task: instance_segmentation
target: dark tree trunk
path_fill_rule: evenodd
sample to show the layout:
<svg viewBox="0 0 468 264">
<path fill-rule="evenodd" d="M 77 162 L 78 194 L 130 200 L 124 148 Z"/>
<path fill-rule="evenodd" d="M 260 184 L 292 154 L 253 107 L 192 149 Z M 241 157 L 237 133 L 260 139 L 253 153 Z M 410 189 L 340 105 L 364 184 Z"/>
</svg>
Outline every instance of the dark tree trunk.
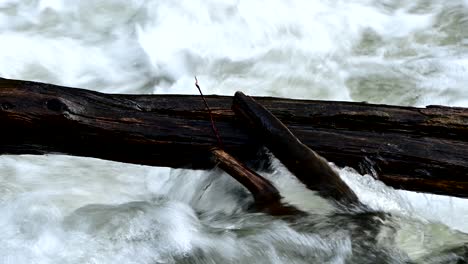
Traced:
<svg viewBox="0 0 468 264">
<path fill-rule="evenodd" d="M 210 149 L 217 144 L 211 130 L 210 121 L 200 97 L 187 95 L 115 95 L 33 82 L 0 79 L 0 154 L 39 154 L 56 153 L 99 158 L 123 162 L 148 165 L 200 169 L 212 168 L 215 163 Z M 425 108 L 404 107 L 345 102 L 332 102 L 270 98 L 254 98 L 278 118 L 305 144 L 322 156 L 340 166 L 351 166 L 362 172 L 375 171 L 378 178 L 390 186 L 404 189 L 464 197 L 468 196 L 468 109 L 433 106 Z M 211 108 L 226 151 L 243 161 L 258 159 L 257 150 L 262 146 L 248 132 L 231 111 L 232 97 L 208 96 L 207 101 Z"/>
</svg>

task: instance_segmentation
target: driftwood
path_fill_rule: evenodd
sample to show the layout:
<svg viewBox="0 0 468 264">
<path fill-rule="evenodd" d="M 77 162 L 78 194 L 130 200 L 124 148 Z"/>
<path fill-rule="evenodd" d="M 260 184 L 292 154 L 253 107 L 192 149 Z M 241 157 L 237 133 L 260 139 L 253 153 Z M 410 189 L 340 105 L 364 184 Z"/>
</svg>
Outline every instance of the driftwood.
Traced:
<svg viewBox="0 0 468 264">
<path fill-rule="evenodd" d="M 303 215 L 305 213 L 290 205 L 285 204 L 281 201 L 282 197 L 276 187 L 266 179 L 250 169 L 233 157 L 224 151 L 216 148 L 212 150 L 214 156 L 219 164 L 217 165 L 234 178 L 246 188 L 250 191 L 254 199 L 254 206 L 256 210 L 265 212 L 272 215 L 288 216 L 289 215 Z"/>
<path fill-rule="evenodd" d="M 237 92 L 234 97 L 232 109 L 248 123 L 252 130 L 258 137 L 286 167 L 290 171 L 303 183 L 311 190 L 316 190 L 322 196 L 337 201 L 342 204 L 349 205 L 360 205 L 359 201 L 355 193 L 343 182 L 339 176 L 330 166 L 327 161 L 301 142 L 284 124 L 266 109 L 255 101 L 252 97 L 244 95 L 242 92 Z"/>
<path fill-rule="evenodd" d="M 216 163 L 210 149 L 217 144 L 211 132 L 209 118 L 199 96 L 179 95 L 124 95 L 106 94 L 75 88 L 69 88 L 34 82 L 0 79 L 0 154 L 41 154 L 56 153 L 92 157 L 137 164 L 198 169 L 212 168 Z M 270 98 L 254 98 L 280 119 L 305 145 L 312 148 L 320 155 L 340 166 L 350 166 L 362 172 L 371 172 L 386 184 L 397 188 L 464 197 L 468 196 L 468 109 L 433 106 L 425 108 L 403 107 L 345 102 L 332 102 Z M 230 110 L 233 97 L 207 96 L 206 99 L 210 106 L 226 151 L 242 161 L 257 160 L 261 144 L 254 138 Z"/>
<path fill-rule="evenodd" d="M 265 212 L 271 215 L 291 216 L 292 215 L 304 215 L 305 213 L 292 206 L 289 205 L 282 202 L 282 197 L 276 187 L 271 182 L 250 169 L 245 165 L 223 150 L 223 145 L 210 108 L 206 100 L 198 83 L 198 80 L 195 76 L 195 85 L 198 90 L 203 101 L 206 109 L 210 117 L 211 126 L 213 134 L 217 138 L 218 147 L 212 149 L 212 153 L 218 163 L 218 166 L 230 175 L 250 191 L 254 199 L 254 205 L 255 210 Z"/>
</svg>

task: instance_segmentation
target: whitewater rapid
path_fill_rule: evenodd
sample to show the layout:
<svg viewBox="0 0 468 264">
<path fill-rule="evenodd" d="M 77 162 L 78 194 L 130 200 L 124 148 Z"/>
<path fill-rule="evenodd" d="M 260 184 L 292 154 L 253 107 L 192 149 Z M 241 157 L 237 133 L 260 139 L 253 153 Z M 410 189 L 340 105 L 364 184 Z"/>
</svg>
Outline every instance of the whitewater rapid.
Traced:
<svg viewBox="0 0 468 264">
<path fill-rule="evenodd" d="M 421 0 L 413 1 L 385 0 L 249 0 L 100 0 L 1 0 L 0 5 L 0 77 L 33 80 L 112 93 L 156 94 L 163 93 L 196 94 L 192 76 L 197 75 L 205 94 L 231 95 L 239 89 L 248 94 L 296 98 L 339 100 L 422 106 L 433 104 L 468 107 L 468 0 Z M 465 254 L 453 249 L 468 244 L 468 201 L 463 199 L 394 190 L 366 175 L 361 176 L 349 168 L 338 168 L 340 175 L 369 207 L 393 214 L 379 234 L 378 245 L 366 245 L 366 234 L 375 220 L 367 216 L 342 214 L 330 204 L 302 186 L 274 159 L 274 172 L 263 175 L 277 185 L 286 200 L 309 212 L 311 216 L 293 224 L 269 216 L 247 212 L 251 197 L 238 183 L 219 171 L 192 171 L 131 165 L 93 159 L 55 155 L 37 156 L 6 156 L 0 158 L 0 263 L 377 263 L 405 263 L 409 259 L 418 263 L 454 263 Z"/>
</svg>

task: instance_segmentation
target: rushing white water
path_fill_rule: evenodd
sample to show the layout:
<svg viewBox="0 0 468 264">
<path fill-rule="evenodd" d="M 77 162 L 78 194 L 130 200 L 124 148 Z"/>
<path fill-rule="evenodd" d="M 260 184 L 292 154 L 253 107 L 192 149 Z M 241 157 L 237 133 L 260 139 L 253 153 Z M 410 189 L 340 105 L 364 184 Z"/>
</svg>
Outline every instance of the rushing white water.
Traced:
<svg viewBox="0 0 468 264">
<path fill-rule="evenodd" d="M 250 94 L 300 98 L 350 100 L 403 105 L 441 104 L 468 107 L 468 0 L 419 0 L 413 1 L 389 0 L 182 0 L 178 1 L 160 0 L 1 0 L 0 5 L 0 77 L 33 80 L 116 93 L 196 93 L 192 76 L 197 75 L 205 92 L 231 95 L 238 89 Z M 294 224 L 261 214 L 246 212 L 251 197 L 239 184 L 219 171 L 191 171 L 147 167 L 90 159 L 52 155 L 48 156 L 0 156 L 0 263 L 406 263 L 410 260 L 419 263 L 456 263 L 466 256 L 468 237 L 468 200 L 393 190 L 367 176 L 360 176 L 350 168 L 337 168 L 343 178 L 368 206 L 391 214 L 377 231 L 373 228 L 378 220 L 375 215 L 341 212 L 302 186 L 275 160 L 276 172 L 264 175 L 274 182 L 288 201 L 310 212 L 310 216 Z"/>
</svg>

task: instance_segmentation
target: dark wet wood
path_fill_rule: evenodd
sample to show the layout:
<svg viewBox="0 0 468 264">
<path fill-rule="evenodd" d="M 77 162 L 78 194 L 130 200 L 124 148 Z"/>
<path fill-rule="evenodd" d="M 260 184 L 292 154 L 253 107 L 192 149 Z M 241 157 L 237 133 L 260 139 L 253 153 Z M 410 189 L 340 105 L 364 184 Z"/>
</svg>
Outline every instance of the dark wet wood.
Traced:
<svg viewBox="0 0 468 264">
<path fill-rule="evenodd" d="M 281 201 L 282 197 L 276 187 L 269 181 L 244 165 L 239 161 L 224 151 L 218 148 L 211 150 L 217 162 L 219 167 L 234 178 L 245 187 L 247 188 L 254 198 L 254 205 L 255 209 L 272 215 L 282 216 L 306 214 L 291 205 L 285 204 Z"/>
<path fill-rule="evenodd" d="M 106 94 L 75 88 L 70 88 L 34 82 L 0 79 L 0 154 L 44 154 L 57 153 L 98 158 L 137 164 L 182 168 L 203 169 L 212 168 L 215 164 L 210 149 L 217 144 L 211 130 L 209 117 L 199 96 L 183 95 L 126 95 Z M 404 189 L 464 197 L 468 197 L 468 109 L 433 106 L 422 108 L 375 105 L 363 103 L 298 100 L 254 97 L 255 99 L 273 113 L 305 144 L 322 156 L 340 166 L 351 166 L 361 172 L 376 172 L 377 177 L 390 186 Z M 256 138 L 251 136 L 231 110 L 232 97 L 220 96 L 206 96 L 224 144 L 225 150 L 243 162 L 257 160 L 261 145 Z"/>
<path fill-rule="evenodd" d="M 266 146 L 285 166 L 290 171 L 303 183 L 310 189 L 317 191 L 322 196 L 326 198 L 330 198 L 342 204 L 349 205 L 360 205 L 359 201 L 355 193 L 342 181 L 337 172 L 333 170 L 326 160 L 300 141 L 284 124 L 269 111 L 251 97 L 246 95 L 241 92 L 237 92 L 234 97 L 232 110 L 246 122 L 251 129 Z"/>
</svg>

